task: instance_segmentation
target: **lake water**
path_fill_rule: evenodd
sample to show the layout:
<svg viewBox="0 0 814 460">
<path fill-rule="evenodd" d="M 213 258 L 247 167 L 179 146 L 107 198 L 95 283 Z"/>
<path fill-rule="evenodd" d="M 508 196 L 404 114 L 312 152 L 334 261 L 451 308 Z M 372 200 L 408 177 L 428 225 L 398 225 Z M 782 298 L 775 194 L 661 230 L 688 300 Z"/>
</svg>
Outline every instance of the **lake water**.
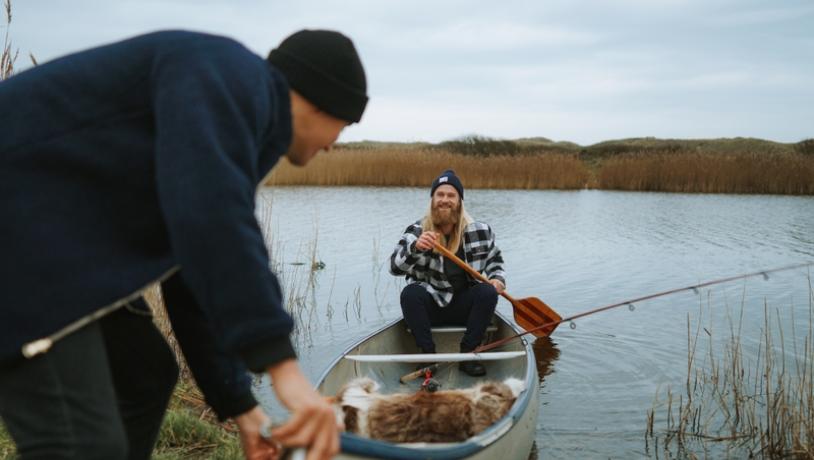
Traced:
<svg viewBox="0 0 814 460">
<path fill-rule="evenodd" d="M 514 297 L 539 297 L 564 317 L 600 306 L 718 278 L 814 260 L 814 197 L 678 194 L 595 191 L 535 191 L 467 190 L 465 205 L 472 216 L 491 225 L 505 260 L 508 290 Z M 627 458 L 645 456 L 646 413 L 668 385 L 680 391 L 687 375 L 687 322 L 701 322 L 722 339 L 728 313 L 745 310 L 742 338 L 746 352 L 755 352 L 764 322 L 764 304 L 777 311 L 789 342 L 792 313 L 800 342 L 808 327 L 810 289 L 806 269 L 773 274 L 768 281 L 758 277 L 703 289 L 699 296 L 688 291 L 637 304 L 632 312 L 624 307 L 577 320 L 573 329 L 564 324 L 547 340 L 535 344 L 542 376 L 536 442 L 539 458 Z M 303 368 L 315 381 L 333 358 L 359 338 L 401 314 L 397 298 L 405 282 L 388 274 L 388 257 L 406 226 L 423 215 L 429 203 L 429 189 L 350 187 L 293 187 L 261 190 L 258 212 L 297 322 L 296 343 Z M 285 417 L 264 380 L 255 387 L 262 404 L 276 417 Z M 502 298 L 497 308 L 510 315 L 511 306 Z M 311 273 L 311 260 L 324 262 L 324 268 Z M 663 419 L 657 411 L 656 428 Z"/>
</svg>

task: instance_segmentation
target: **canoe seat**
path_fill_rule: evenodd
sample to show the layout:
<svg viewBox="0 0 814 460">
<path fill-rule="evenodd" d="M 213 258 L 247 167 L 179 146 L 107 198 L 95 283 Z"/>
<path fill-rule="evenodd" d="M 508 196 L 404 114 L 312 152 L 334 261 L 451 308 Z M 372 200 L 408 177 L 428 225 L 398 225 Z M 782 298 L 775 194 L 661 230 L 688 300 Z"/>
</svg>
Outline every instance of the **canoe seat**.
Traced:
<svg viewBox="0 0 814 460">
<path fill-rule="evenodd" d="M 466 331 L 466 327 L 462 326 L 445 326 L 441 327 L 431 327 L 431 333 L 461 333 Z M 491 325 L 486 328 L 486 332 L 497 332 L 497 326 Z M 411 332 L 410 328 L 406 329 L 410 334 Z"/>
<path fill-rule="evenodd" d="M 386 362 L 411 363 L 423 363 L 428 361 L 439 362 L 483 361 L 505 360 L 519 357 L 527 355 L 525 351 L 510 351 L 506 352 L 461 353 L 438 353 L 430 355 L 426 354 L 392 354 L 370 355 L 355 355 L 349 354 L 344 356 L 345 359 L 362 362 L 373 362 L 377 363 Z"/>
</svg>

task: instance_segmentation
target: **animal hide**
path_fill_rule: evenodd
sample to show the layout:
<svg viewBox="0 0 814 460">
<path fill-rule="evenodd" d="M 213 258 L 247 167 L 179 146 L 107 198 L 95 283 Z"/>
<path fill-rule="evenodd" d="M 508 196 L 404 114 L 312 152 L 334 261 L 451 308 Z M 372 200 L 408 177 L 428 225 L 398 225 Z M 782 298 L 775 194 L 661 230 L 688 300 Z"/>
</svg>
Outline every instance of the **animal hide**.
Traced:
<svg viewBox="0 0 814 460">
<path fill-rule="evenodd" d="M 348 383 L 338 393 L 334 401 L 334 405 L 338 420 L 343 422 L 347 431 L 364 436 L 396 443 L 429 442 L 461 442 L 481 432 L 506 414 L 518 396 L 525 389 L 522 380 L 511 378 L 501 382 L 485 382 L 471 388 L 442 391 L 431 393 L 422 391 L 412 394 L 391 394 L 385 395 L 378 393 L 379 385 L 370 378 L 359 378 Z"/>
</svg>

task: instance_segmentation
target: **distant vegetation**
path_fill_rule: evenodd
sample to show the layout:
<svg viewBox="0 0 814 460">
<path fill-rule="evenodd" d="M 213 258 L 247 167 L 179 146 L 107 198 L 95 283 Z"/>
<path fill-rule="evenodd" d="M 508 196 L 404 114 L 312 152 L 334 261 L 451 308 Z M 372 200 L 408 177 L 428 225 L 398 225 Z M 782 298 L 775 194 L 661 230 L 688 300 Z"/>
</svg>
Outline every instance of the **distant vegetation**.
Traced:
<svg viewBox="0 0 814 460">
<path fill-rule="evenodd" d="M 814 194 L 814 156 L 804 156 L 792 153 L 772 154 L 745 153 L 740 154 L 679 153 L 671 155 L 647 154 L 626 155 L 610 158 L 600 163 L 597 173 L 598 183 L 603 189 L 679 192 L 783 194 L 806 195 Z"/>
<path fill-rule="evenodd" d="M 467 187 L 483 188 L 560 189 L 581 189 L 590 180 L 591 174 L 588 167 L 573 154 L 556 154 L 540 156 L 503 155 L 471 156 L 452 153 L 443 149 L 403 147 L 378 150 L 372 149 L 344 149 L 340 152 L 319 155 L 305 168 L 295 167 L 284 161 L 276 167 L 268 181 L 269 185 L 361 185 L 384 186 L 428 186 L 432 179 L 445 169 L 452 168 L 463 178 Z"/>
<path fill-rule="evenodd" d="M 795 143 L 781 143 L 751 138 L 703 139 L 698 140 L 637 138 L 607 141 L 583 147 L 572 142 L 556 142 L 542 137 L 511 140 L 501 140 L 478 136 L 469 136 L 436 144 L 424 143 L 355 142 L 336 145 L 337 152 L 316 157 L 307 168 L 296 168 L 282 161 L 270 177 L 267 185 L 336 185 L 425 186 L 442 170 L 453 167 L 469 188 L 546 189 L 578 189 L 587 188 L 640 191 L 724 193 L 814 194 L 814 138 Z"/>
</svg>

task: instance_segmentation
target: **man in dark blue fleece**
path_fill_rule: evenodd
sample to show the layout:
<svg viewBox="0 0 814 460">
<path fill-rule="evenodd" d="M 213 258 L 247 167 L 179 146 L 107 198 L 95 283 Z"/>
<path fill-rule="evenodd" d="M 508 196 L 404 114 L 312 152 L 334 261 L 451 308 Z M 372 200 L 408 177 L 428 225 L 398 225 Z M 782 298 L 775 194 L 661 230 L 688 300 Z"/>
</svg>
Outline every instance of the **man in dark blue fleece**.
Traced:
<svg viewBox="0 0 814 460">
<path fill-rule="evenodd" d="M 338 430 L 333 412 L 299 370 L 289 336 L 293 322 L 283 308 L 280 285 L 269 269 L 268 255 L 254 213 L 256 188 L 283 154 L 295 165 L 305 165 L 318 151 L 331 145 L 345 126 L 360 120 L 367 102 L 365 73 L 351 40 L 336 31 L 302 31 L 287 38 L 264 60 L 229 38 L 177 31 L 150 34 L 56 59 L 0 82 L 0 315 L 0 414 L 23 458 L 149 458 L 178 371 L 173 356 L 150 320 L 140 293 L 149 284 L 160 281 L 173 328 L 199 386 L 219 417 L 236 419 L 247 458 L 265 458 L 274 450 L 267 440 L 268 420 L 252 396 L 245 370 L 269 373 L 279 400 L 292 411 L 291 420 L 270 432 L 281 444 L 308 446 L 310 458 L 325 458 L 338 451 Z"/>
</svg>

